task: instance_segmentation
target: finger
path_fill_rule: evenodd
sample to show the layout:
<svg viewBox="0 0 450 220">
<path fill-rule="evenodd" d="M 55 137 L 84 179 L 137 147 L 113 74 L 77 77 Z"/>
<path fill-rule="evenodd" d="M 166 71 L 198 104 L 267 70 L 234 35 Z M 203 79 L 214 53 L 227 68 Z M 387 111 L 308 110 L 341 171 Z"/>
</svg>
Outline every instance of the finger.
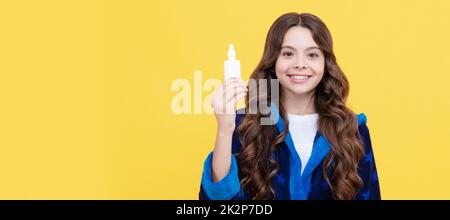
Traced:
<svg viewBox="0 0 450 220">
<path fill-rule="evenodd" d="M 222 109 L 226 107 L 226 103 L 228 98 L 232 95 L 233 91 L 236 90 L 237 87 L 241 87 L 243 85 L 242 80 L 238 77 L 232 77 L 224 82 L 217 88 L 216 92 L 212 95 L 211 100 L 211 105 L 214 109 L 216 112 L 223 111 Z"/>
<path fill-rule="evenodd" d="M 227 104 L 225 105 L 229 105 L 229 103 L 233 103 L 235 104 L 240 101 L 240 100 L 243 96 L 247 95 L 248 91 L 244 90 L 239 90 L 241 91 L 238 91 L 231 97 L 227 100 Z"/>
<path fill-rule="evenodd" d="M 238 89 L 240 88 L 244 88 L 244 85 L 242 83 L 238 82 L 232 82 L 229 84 L 227 84 L 222 88 L 223 94 L 222 93 L 223 100 L 227 100 L 229 97 L 233 95 L 232 93 Z"/>
<path fill-rule="evenodd" d="M 243 98 L 247 95 L 247 92 L 243 92 L 245 93 L 241 93 L 237 94 L 236 98 L 236 102 L 235 105 Z"/>
<path fill-rule="evenodd" d="M 242 81 L 229 81 L 225 83 L 224 83 L 222 87 L 223 88 L 225 89 L 233 87 L 239 85 L 244 85 Z"/>
<path fill-rule="evenodd" d="M 240 92 L 242 93 L 238 93 L 235 97 L 231 99 L 231 101 L 227 103 L 227 109 L 230 109 L 227 111 L 235 111 L 237 106 L 237 103 L 248 94 L 244 93 L 246 92 Z"/>
<path fill-rule="evenodd" d="M 234 87 L 238 81 L 230 80 L 231 81 L 227 81 L 222 84 L 217 88 L 216 92 L 219 94 L 219 93 L 223 93 L 230 88 Z"/>
<path fill-rule="evenodd" d="M 218 87 L 216 91 L 220 91 L 225 89 L 224 88 L 230 85 L 231 83 L 238 82 L 236 79 L 237 78 L 231 78 L 225 81 Z"/>
<path fill-rule="evenodd" d="M 239 82 L 243 81 L 239 78 L 237 77 L 233 77 L 229 79 L 225 81 L 224 81 L 223 85 L 228 85 L 235 82 Z"/>
<path fill-rule="evenodd" d="M 238 86 L 231 88 L 230 89 L 226 91 L 226 100 L 227 100 L 232 97 L 236 95 L 236 93 L 243 91 L 248 91 L 248 89 L 244 86 L 238 85 Z"/>
<path fill-rule="evenodd" d="M 218 108 L 220 111 L 221 112 L 225 114 L 230 114 L 234 113 L 235 107 L 235 106 L 229 104 L 229 102 L 232 102 L 232 98 L 236 98 L 237 94 L 241 93 L 245 93 L 247 92 L 247 88 L 242 85 L 238 85 L 238 86 L 233 89 L 234 90 L 228 90 L 225 94 L 224 92 L 225 97 L 221 97 L 224 99 L 222 99 L 219 107 Z"/>
<path fill-rule="evenodd" d="M 223 99 L 224 99 L 225 103 L 228 103 L 230 100 L 231 99 L 237 95 L 235 94 L 242 92 L 246 92 L 248 91 L 246 87 L 240 85 L 235 87 L 234 88 L 227 91 Z"/>
<path fill-rule="evenodd" d="M 226 88 L 230 86 L 230 83 L 234 82 L 233 80 L 229 80 L 223 83 L 218 87 L 213 95 L 214 99 L 218 101 L 223 100 L 224 94 L 226 90 Z"/>
</svg>

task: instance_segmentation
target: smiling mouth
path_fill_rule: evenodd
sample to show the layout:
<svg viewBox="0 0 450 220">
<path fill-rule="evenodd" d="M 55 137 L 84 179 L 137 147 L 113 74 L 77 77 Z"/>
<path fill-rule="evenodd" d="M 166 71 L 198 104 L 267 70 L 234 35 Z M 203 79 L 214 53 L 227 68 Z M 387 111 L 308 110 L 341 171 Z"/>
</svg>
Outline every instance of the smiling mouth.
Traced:
<svg viewBox="0 0 450 220">
<path fill-rule="evenodd" d="M 295 82 L 300 83 L 307 81 L 307 80 L 313 76 L 309 75 L 289 75 L 288 73 L 288 76 L 291 80 Z"/>
</svg>

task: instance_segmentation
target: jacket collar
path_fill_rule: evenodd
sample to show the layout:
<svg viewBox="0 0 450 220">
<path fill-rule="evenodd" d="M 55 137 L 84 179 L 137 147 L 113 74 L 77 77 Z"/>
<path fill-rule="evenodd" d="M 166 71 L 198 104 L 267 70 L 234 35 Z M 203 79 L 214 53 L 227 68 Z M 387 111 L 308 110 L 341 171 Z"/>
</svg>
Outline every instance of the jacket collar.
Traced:
<svg viewBox="0 0 450 220">
<path fill-rule="evenodd" d="M 291 199 L 307 199 L 308 194 L 309 190 L 309 184 L 311 176 L 313 172 L 325 157 L 327 156 L 331 149 L 331 146 L 325 137 L 318 131 L 315 138 L 311 155 L 302 175 L 301 172 L 302 163 L 298 154 L 295 148 L 290 132 L 288 132 L 285 138 L 285 142 L 288 147 L 290 154 L 290 185 Z M 283 132 L 287 129 L 285 124 L 282 119 L 277 106 L 273 102 L 271 105 L 271 117 L 272 121 L 276 126 L 279 132 Z"/>
</svg>

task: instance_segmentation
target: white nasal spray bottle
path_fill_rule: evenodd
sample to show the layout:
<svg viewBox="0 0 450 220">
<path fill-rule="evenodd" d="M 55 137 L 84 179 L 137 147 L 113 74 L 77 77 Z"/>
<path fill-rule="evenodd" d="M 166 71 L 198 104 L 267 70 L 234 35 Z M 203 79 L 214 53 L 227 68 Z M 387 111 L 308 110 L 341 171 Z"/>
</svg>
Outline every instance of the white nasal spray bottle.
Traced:
<svg viewBox="0 0 450 220">
<path fill-rule="evenodd" d="M 236 52 L 235 52 L 233 44 L 229 44 L 228 53 L 228 61 L 227 59 L 224 63 L 224 79 L 226 80 L 232 77 L 237 77 L 241 78 L 241 74 L 240 61 L 238 60 L 236 60 Z"/>
</svg>

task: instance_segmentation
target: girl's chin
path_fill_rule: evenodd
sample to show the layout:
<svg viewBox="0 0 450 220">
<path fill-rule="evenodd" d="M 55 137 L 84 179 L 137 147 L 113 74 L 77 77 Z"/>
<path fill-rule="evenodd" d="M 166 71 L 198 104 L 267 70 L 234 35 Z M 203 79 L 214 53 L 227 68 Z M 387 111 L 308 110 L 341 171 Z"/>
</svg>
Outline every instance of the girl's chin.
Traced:
<svg viewBox="0 0 450 220">
<path fill-rule="evenodd" d="M 289 85 L 288 84 L 287 89 L 291 94 L 298 95 L 303 95 L 311 93 L 313 90 L 314 89 L 310 87 L 312 86 L 308 86 L 302 85 L 303 86 L 293 85 Z"/>
<path fill-rule="evenodd" d="M 294 95 L 305 95 L 310 93 L 311 91 L 312 90 L 308 90 L 304 89 L 306 90 L 302 90 L 296 89 L 298 90 L 291 90 Z"/>
</svg>

